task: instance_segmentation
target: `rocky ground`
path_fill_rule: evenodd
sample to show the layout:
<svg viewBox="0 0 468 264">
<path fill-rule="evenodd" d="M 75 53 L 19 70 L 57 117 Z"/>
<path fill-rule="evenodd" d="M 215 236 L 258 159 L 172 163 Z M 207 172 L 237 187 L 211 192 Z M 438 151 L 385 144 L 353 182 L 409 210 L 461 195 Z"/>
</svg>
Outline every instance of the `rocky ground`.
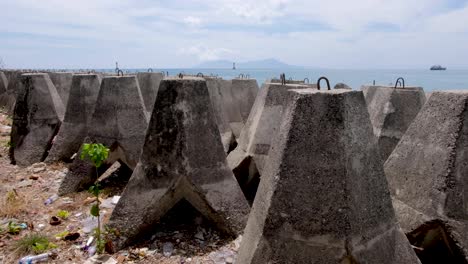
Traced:
<svg viewBox="0 0 468 264">
<path fill-rule="evenodd" d="M 17 246 L 27 236 L 33 234 L 39 234 L 48 238 L 50 248 L 43 251 L 54 253 L 54 258 L 49 258 L 48 263 L 180 263 L 234 263 L 241 237 L 236 238 L 226 237 L 213 229 L 211 225 L 188 204 L 183 202 L 178 205 L 172 210 L 168 214 L 147 238 L 142 238 L 141 243 L 132 248 L 112 254 L 104 255 L 100 261 L 96 255 L 92 256 L 83 247 L 92 235 L 92 228 L 97 224 L 96 218 L 92 218 L 89 213 L 89 209 L 95 201 L 88 192 L 82 192 L 59 198 L 47 206 L 43 202 L 56 194 L 60 183 L 67 171 L 67 164 L 50 164 L 38 163 L 26 168 L 11 165 L 8 156 L 10 117 L 0 113 L 0 263 L 17 263 L 23 256 L 35 254 L 23 252 Z M 111 182 L 105 185 L 102 197 L 102 212 L 104 225 L 108 220 L 122 189 L 123 184 L 114 184 L 113 176 L 117 171 L 109 175 L 103 183 Z M 70 215 L 64 219 L 59 218 L 61 223 L 57 225 L 50 225 L 51 217 L 60 215 L 59 211 L 66 212 Z M 68 234 L 79 233 L 79 237 L 74 241 L 72 236 L 64 236 Z"/>
</svg>

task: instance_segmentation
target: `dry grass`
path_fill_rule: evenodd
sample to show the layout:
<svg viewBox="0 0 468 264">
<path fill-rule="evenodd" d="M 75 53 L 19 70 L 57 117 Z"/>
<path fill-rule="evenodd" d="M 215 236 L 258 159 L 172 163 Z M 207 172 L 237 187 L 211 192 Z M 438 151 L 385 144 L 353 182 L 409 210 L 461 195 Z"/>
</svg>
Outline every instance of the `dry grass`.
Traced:
<svg viewBox="0 0 468 264">
<path fill-rule="evenodd" d="M 15 189 L 13 189 L 5 194 L 5 195 L 2 199 L 0 205 L 1 210 L 0 211 L 0 217 L 7 217 L 11 218 L 13 217 L 17 217 L 22 213 L 24 212 L 25 208 L 25 200 L 23 196 L 18 193 Z"/>
</svg>

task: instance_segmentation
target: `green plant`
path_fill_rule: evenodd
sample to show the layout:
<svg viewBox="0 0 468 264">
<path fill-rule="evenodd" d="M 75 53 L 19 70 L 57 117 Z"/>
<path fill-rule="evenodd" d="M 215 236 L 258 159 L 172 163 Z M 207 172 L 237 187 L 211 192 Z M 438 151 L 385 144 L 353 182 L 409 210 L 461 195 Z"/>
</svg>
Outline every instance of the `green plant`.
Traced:
<svg viewBox="0 0 468 264">
<path fill-rule="evenodd" d="M 109 153 L 109 148 L 101 144 L 92 143 L 94 144 L 83 144 L 83 145 L 80 157 L 83 160 L 87 159 L 91 161 L 95 167 L 96 171 L 96 180 L 94 184 L 90 187 L 88 191 L 96 197 L 96 203 L 91 207 L 90 212 L 91 215 L 97 217 L 98 221 L 98 225 L 95 231 L 96 242 L 96 246 L 98 253 L 102 253 L 104 249 L 105 242 L 102 238 L 101 234 L 100 213 L 100 205 L 99 196 L 101 191 L 100 186 L 98 183 L 99 175 L 98 169 L 107 158 Z"/>
<path fill-rule="evenodd" d="M 69 233 L 68 231 L 63 231 L 63 232 L 56 234 L 55 237 L 60 239 L 64 239 Z"/>
<path fill-rule="evenodd" d="M 62 219 L 65 220 L 70 216 L 70 213 L 68 211 L 64 210 L 61 210 L 57 212 L 57 216 Z"/>
<path fill-rule="evenodd" d="M 13 222 L 9 222 L 7 228 L 7 233 L 14 235 L 19 234 L 21 230 L 21 226 Z"/>
<path fill-rule="evenodd" d="M 36 233 L 32 233 L 25 236 L 17 241 L 14 246 L 15 250 L 20 254 L 24 254 L 33 253 L 38 254 L 57 247 L 57 246 L 49 241 L 48 237 L 42 234 Z"/>
</svg>

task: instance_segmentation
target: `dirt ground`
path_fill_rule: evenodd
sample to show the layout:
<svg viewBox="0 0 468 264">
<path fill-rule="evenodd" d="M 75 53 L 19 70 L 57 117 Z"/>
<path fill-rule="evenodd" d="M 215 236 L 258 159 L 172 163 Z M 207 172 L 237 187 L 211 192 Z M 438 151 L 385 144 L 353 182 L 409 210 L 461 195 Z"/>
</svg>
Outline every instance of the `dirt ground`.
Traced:
<svg viewBox="0 0 468 264">
<path fill-rule="evenodd" d="M 36 233 L 47 236 L 50 242 L 54 244 L 56 248 L 44 251 L 56 253 L 57 257 L 44 263 L 102 263 L 91 259 L 89 253 L 82 248 L 92 233 L 86 233 L 84 221 L 90 218 L 89 210 L 94 201 L 88 192 L 82 192 L 59 198 L 51 204 L 45 206 L 44 202 L 50 197 L 56 194 L 61 181 L 67 172 L 67 164 L 47 164 L 41 163 L 22 168 L 11 164 L 8 155 L 9 135 L 5 132 L 11 124 L 11 119 L 4 114 L 0 114 L 0 194 L 0 263 L 17 263 L 20 258 L 30 254 L 19 252 L 16 245 L 26 235 Z M 241 237 L 235 238 L 224 236 L 212 228 L 196 210 L 186 203 L 182 202 L 167 214 L 151 235 L 144 239 L 136 246 L 110 255 L 112 259 L 104 263 L 171 263 L 231 263 L 235 260 Z M 106 205 L 102 210 L 105 225 L 111 214 L 114 205 L 110 202 L 114 196 L 119 195 L 124 184 L 105 184 L 102 200 Z M 52 216 L 56 216 L 60 210 L 66 210 L 70 215 L 67 219 L 61 220 L 61 224 L 53 226 L 49 223 Z M 66 241 L 57 236 L 66 231 L 70 233 L 78 232 L 80 236 L 76 241 Z M 8 223 L 23 224 L 24 228 L 17 234 L 9 234 Z M 112 175 L 106 181 L 113 183 Z M 166 255 L 162 254 L 165 247 Z"/>
</svg>

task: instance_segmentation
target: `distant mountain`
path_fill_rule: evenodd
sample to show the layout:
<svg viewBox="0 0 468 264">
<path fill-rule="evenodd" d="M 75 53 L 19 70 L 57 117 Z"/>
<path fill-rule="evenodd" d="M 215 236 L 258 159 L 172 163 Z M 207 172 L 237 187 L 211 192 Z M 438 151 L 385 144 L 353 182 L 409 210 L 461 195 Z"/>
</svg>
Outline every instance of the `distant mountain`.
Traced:
<svg viewBox="0 0 468 264">
<path fill-rule="evenodd" d="M 291 68 L 302 68 L 304 67 L 290 65 L 282 62 L 278 60 L 270 58 L 271 59 L 258 60 L 254 61 L 242 62 L 236 62 L 236 68 L 239 69 L 275 69 L 282 68 L 280 69 Z M 231 69 L 233 65 L 233 61 L 221 60 L 214 61 L 209 61 L 199 64 L 193 68 L 201 68 L 222 69 Z"/>
</svg>

